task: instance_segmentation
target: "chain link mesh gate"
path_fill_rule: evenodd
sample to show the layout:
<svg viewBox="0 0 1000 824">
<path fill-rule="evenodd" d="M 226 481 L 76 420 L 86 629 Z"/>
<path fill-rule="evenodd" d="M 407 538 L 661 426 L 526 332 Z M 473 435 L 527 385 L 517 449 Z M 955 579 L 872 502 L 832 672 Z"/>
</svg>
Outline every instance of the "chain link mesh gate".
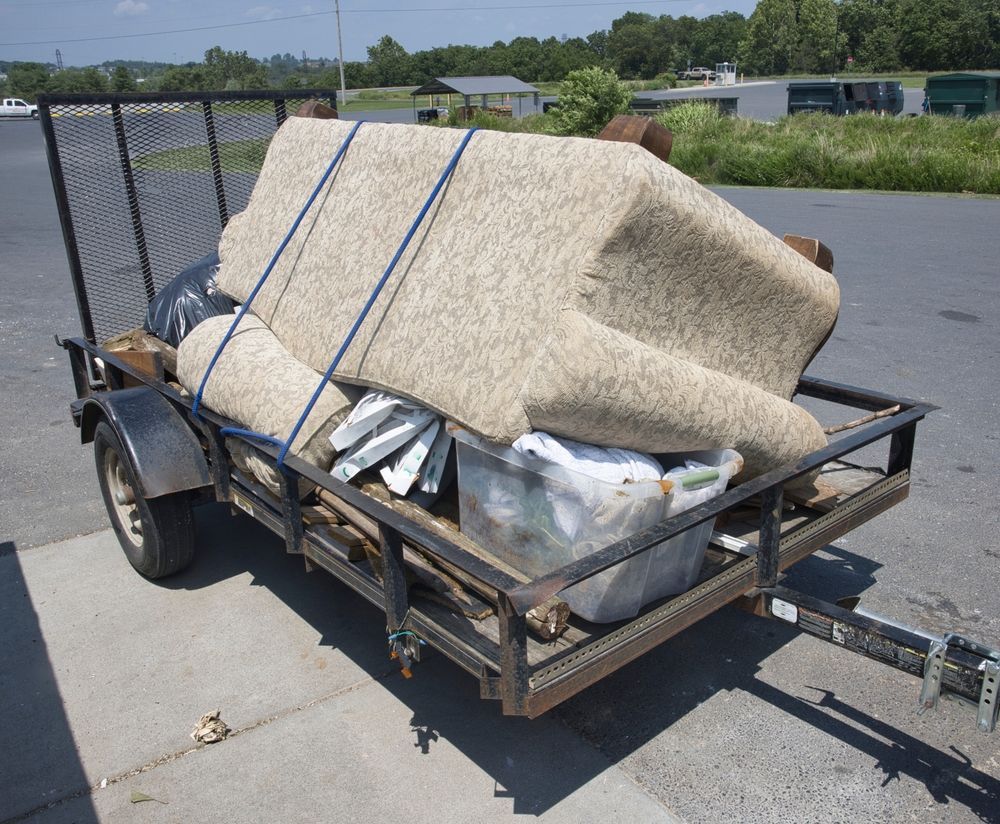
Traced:
<svg viewBox="0 0 1000 824">
<path fill-rule="evenodd" d="M 190 92 L 137 94 L 41 95 L 38 102 L 61 223 L 85 338 L 97 343 L 142 324 L 148 303 L 157 291 L 188 265 L 218 248 L 219 236 L 230 216 L 245 209 L 271 137 L 287 116 L 308 100 L 318 99 L 335 108 L 335 90 L 311 89 L 290 91 Z"/>
</svg>

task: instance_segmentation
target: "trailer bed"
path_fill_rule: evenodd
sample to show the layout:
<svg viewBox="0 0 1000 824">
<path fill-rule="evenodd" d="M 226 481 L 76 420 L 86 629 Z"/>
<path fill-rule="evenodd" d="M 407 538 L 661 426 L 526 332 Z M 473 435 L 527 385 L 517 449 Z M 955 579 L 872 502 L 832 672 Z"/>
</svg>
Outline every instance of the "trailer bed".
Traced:
<svg viewBox="0 0 1000 824">
<path fill-rule="evenodd" d="M 385 612 L 390 633 L 409 632 L 439 650 L 479 679 L 482 697 L 500 699 L 505 712 L 535 717 L 723 606 L 777 584 L 781 571 L 906 498 L 909 488 L 909 467 L 916 424 L 933 406 L 804 377 L 798 391 L 854 409 L 877 410 L 899 405 L 899 411 L 854 429 L 804 460 L 737 486 L 717 498 L 527 584 L 514 580 L 489 563 L 489 555 L 455 531 L 455 524 L 404 501 L 381 500 L 296 458 L 290 458 L 291 475 L 304 477 L 345 503 L 337 514 L 355 513 L 355 525 L 361 533 L 377 531 L 385 569 L 381 581 L 368 561 L 351 560 L 349 548 L 331 536 L 328 526 L 308 523 L 301 517 L 297 477 L 284 476 L 285 495 L 277 495 L 239 471 L 229 459 L 220 430 L 232 422 L 207 410 L 200 422 L 190 414 L 190 398 L 119 356 L 78 338 L 64 344 L 70 351 L 80 397 L 75 411 L 82 420 L 86 399 L 93 393 L 134 384 L 147 385 L 169 399 L 199 431 L 213 480 L 212 497 L 250 515 L 284 538 L 288 551 L 302 554 L 308 567 L 325 569 Z M 718 523 L 696 584 L 687 592 L 647 605 L 634 620 L 595 625 L 573 616 L 563 636 L 546 642 L 525 630 L 525 613 L 556 593 L 709 518 Z M 403 545 L 455 565 L 497 593 L 497 613 L 478 621 L 461 616 L 404 584 Z M 885 468 L 855 466 L 844 459 L 852 452 L 878 442 L 889 445 Z M 811 495 L 784 488 L 797 478 L 818 469 L 820 474 Z M 90 380 L 94 358 L 100 358 L 108 384 L 95 389 Z M 264 461 L 275 462 L 276 447 L 256 442 L 251 446 Z M 394 575 L 392 557 L 399 559 Z"/>
</svg>

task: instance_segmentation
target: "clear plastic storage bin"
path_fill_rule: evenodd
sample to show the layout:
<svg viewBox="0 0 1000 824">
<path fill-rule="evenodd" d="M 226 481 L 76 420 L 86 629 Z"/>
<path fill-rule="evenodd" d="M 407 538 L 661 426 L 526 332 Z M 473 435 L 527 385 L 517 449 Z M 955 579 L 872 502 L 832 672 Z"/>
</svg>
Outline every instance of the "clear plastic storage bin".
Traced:
<svg viewBox="0 0 1000 824">
<path fill-rule="evenodd" d="M 730 478 L 742 469 L 742 458 L 731 449 L 662 456 L 666 468 L 684 464 L 685 459 L 695 460 L 710 467 L 684 470 L 670 476 L 673 486 L 658 481 L 613 485 L 485 441 L 452 424 L 448 431 L 456 438 L 461 530 L 480 545 L 526 575 L 536 578 L 724 492 Z M 633 618 L 645 603 L 689 589 L 697 578 L 714 524 L 710 520 L 560 593 L 574 613 L 587 620 L 601 623 Z"/>
</svg>

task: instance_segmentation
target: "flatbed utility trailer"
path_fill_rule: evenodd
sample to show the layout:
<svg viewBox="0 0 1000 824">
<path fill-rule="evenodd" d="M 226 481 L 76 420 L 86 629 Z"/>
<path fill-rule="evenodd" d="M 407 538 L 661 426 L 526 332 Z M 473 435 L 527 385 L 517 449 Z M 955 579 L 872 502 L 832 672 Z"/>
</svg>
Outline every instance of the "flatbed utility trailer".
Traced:
<svg viewBox="0 0 1000 824">
<path fill-rule="evenodd" d="M 945 693 L 974 705 L 980 731 L 996 727 L 1000 652 L 953 634 L 938 637 L 782 587 L 782 571 L 908 497 L 916 426 L 934 406 L 808 377 L 799 380 L 798 395 L 838 405 L 853 421 L 825 447 L 792 464 L 752 479 L 699 506 L 531 581 L 516 575 L 442 519 L 410 503 L 359 489 L 289 454 L 277 495 L 235 467 L 221 430 L 236 423 L 205 408 L 192 412 L 192 399 L 170 380 L 159 354 L 112 351 L 100 342 L 141 324 L 147 301 L 186 263 L 214 249 L 229 215 L 245 206 L 256 171 L 240 165 L 306 97 L 335 100 L 332 91 L 312 91 L 266 92 L 42 97 L 40 105 L 55 190 L 84 335 L 58 341 L 70 358 L 77 396 L 70 407 L 84 443 L 95 442 L 99 476 L 113 526 L 130 560 L 155 543 L 164 570 L 181 567 L 186 560 L 170 554 L 193 527 L 192 506 L 209 501 L 228 503 L 281 536 L 287 552 L 302 555 L 307 568 L 327 570 L 384 612 L 389 648 L 407 672 L 425 645 L 437 649 L 478 679 L 482 698 L 500 700 L 504 714 L 536 717 L 733 601 L 752 611 L 924 679 L 918 706 L 932 708 Z M 564 633 L 547 641 L 533 633 L 531 611 L 558 593 L 707 520 L 718 523 L 698 579 L 689 591 L 646 605 L 635 619 L 594 625 L 571 615 Z M 478 619 L 459 614 L 407 580 L 416 556 L 459 577 L 494 607 Z M 378 563 L 359 553 L 330 525 L 304 516 L 298 487 L 303 478 L 316 487 L 321 502 L 376 552 Z M 822 493 L 806 499 L 786 485 L 818 469 Z M 885 450 L 881 469 L 849 463 L 851 454 L 875 446 Z M 256 440 L 248 446 L 274 469 L 279 448 Z"/>
</svg>

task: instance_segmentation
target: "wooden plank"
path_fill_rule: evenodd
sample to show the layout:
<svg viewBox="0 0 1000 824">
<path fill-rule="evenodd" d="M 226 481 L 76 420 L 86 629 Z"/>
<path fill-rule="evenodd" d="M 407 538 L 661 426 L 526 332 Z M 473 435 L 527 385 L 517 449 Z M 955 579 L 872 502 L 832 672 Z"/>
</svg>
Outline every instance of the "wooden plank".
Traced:
<svg viewBox="0 0 1000 824">
<path fill-rule="evenodd" d="M 116 356 L 137 371 L 161 381 L 164 379 L 164 369 L 162 356 L 158 352 L 123 350 L 115 352 Z M 126 388 L 142 386 L 142 382 L 133 377 L 127 373 L 122 373 L 122 385 Z"/>
<path fill-rule="evenodd" d="M 835 508 L 844 497 L 841 491 L 819 478 L 810 485 L 803 487 L 793 487 L 785 490 L 785 495 L 788 501 L 822 512 L 828 512 Z"/>
<path fill-rule="evenodd" d="M 485 550 L 460 532 L 456 531 L 452 525 L 441 521 L 409 500 L 393 498 L 384 485 L 377 483 L 368 483 L 362 485 L 362 491 L 391 507 L 401 514 L 444 536 L 468 553 L 479 557 L 514 578 L 526 583 L 530 580 L 528 576 Z M 545 639 L 557 637 L 565 630 L 570 612 L 568 605 L 556 596 L 530 609 L 526 616 L 528 628 Z M 472 585 L 475 579 L 449 563 L 447 570 L 465 583 Z M 478 591 L 493 602 L 497 597 L 495 591 L 483 584 L 483 589 Z M 433 557 L 435 563 L 444 560 Z"/>
<path fill-rule="evenodd" d="M 322 524 L 330 524 L 334 525 L 342 523 L 338 514 L 324 506 L 302 506 L 301 510 L 303 518 L 307 524 L 313 525 Z"/>
<path fill-rule="evenodd" d="M 422 525 L 453 542 L 466 551 L 481 558 L 522 582 L 528 582 L 528 577 L 489 553 L 456 530 L 454 525 L 436 518 L 420 507 L 407 500 L 392 498 L 384 485 L 371 482 L 362 485 L 362 491 Z M 553 598 L 530 611 L 527 617 L 529 629 L 547 640 L 566 631 L 570 608 L 561 599 Z M 417 547 L 406 545 L 408 550 L 417 553 L 434 566 L 496 605 L 498 596 L 492 588 L 455 566 Z M 323 503 L 332 508 L 365 533 L 370 540 L 377 540 L 377 523 L 326 490 L 319 490 L 318 495 Z M 373 567 L 378 568 L 378 562 L 373 559 Z"/>
<path fill-rule="evenodd" d="M 173 375 L 176 375 L 176 366 L 177 360 L 176 349 L 169 344 L 151 335 L 141 328 L 136 328 L 122 333 L 104 342 L 101 347 L 121 358 L 123 352 L 130 351 L 141 353 L 159 353 L 162 358 L 162 370 Z M 162 380 L 163 372 L 158 376 Z"/>
<path fill-rule="evenodd" d="M 366 541 L 352 545 L 348 545 L 340 541 L 335 535 L 329 531 L 333 528 L 329 525 L 321 524 L 314 527 L 315 531 L 323 533 L 325 540 L 329 541 L 337 550 L 347 557 L 349 561 L 356 563 L 368 560 L 368 555 L 365 548 Z"/>
<path fill-rule="evenodd" d="M 333 525 L 328 528 L 328 532 L 336 538 L 340 542 L 350 547 L 355 547 L 362 546 L 365 542 L 365 538 L 355 530 L 346 525 Z"/>
</svg>

